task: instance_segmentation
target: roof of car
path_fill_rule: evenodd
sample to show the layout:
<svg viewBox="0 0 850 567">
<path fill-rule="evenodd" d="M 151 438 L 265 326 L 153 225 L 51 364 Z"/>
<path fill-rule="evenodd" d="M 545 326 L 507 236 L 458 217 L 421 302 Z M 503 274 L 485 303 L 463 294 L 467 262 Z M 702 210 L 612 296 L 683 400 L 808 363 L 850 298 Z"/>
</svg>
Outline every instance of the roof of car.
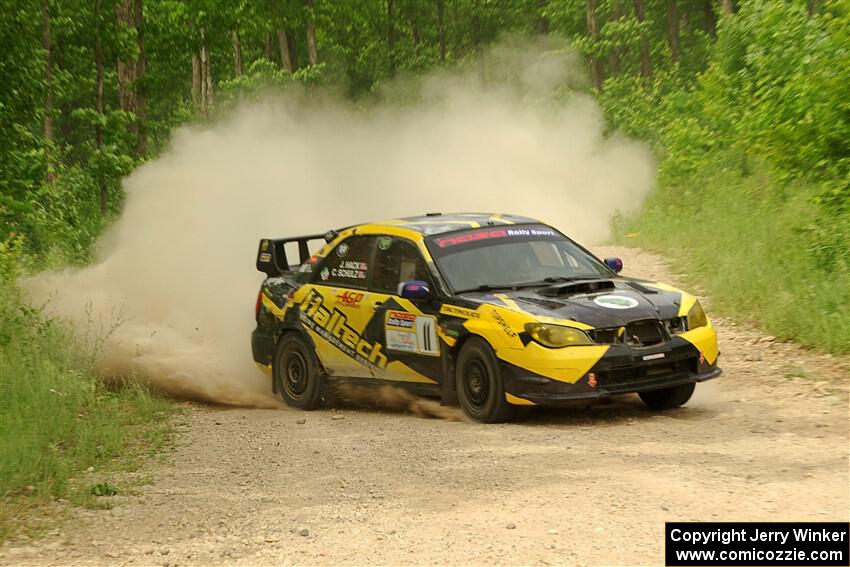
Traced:
<svg viewBox="0 0 850 567">
<path fill-rule="evenodd" d="M 405 228 L 427 236 L 471 228 L 500 225 L 539 223 L 537 219 L 517 215 L 486 213 L 428 213 L 424 215 L 372 223 L 367 223 L 373 225 L 384 225 Z"/>
</svg>

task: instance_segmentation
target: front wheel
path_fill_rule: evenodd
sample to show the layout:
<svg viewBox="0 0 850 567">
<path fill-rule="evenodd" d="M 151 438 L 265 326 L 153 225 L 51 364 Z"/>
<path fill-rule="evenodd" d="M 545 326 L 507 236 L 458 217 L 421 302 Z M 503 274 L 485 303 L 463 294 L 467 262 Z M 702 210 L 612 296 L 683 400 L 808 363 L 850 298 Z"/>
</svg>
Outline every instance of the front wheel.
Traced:
<svg viewBox="0 0 850 567">
<path fill-rule="evenodd" d="M 504 385 L 497 359 L 489 345 L 481 339 L 471 338 L 463 347 L 457 360 L 456 369 L 456 382 L 458 399 L 465 414 L 475 421 L 486 423 L 495 423 L 509 421 L 513 416 L 515 408 L 506 402 Z"/>
<path fill-rule="evenodd" d="M 311 410 L 318 406 L 321 401 L 322 380 L 319 370 L 319 366 L 312 348 L 303 338 L 293 332 L 283 336 L 278 344 L 273 363 L 273 370 L 274 378 L 278 383 L 283 399 L 289 406 L 306 410 Z"/>
<path fill-rule="evenodd" d="M 664 410 L 678 407 L 686 403 L 691 397 L 695 388 L 695 383 L 689 383 L 662 389 L 643 392 L 639 392 L 640 399 L 650 408 L 656 410 Z"/>
</svg>

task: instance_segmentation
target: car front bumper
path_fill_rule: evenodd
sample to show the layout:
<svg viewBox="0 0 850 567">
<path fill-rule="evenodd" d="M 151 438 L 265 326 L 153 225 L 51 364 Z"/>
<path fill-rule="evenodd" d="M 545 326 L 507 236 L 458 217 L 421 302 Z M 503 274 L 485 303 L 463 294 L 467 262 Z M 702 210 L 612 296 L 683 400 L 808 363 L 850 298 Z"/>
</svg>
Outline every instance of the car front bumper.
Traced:
<svg viewBox="0 0 850 567">
<path fill-rule="evenodd" d="M 717 365 L 717 358 L 711 362 L 690 342 L 675 338 L 662 347 L 653 349 L 633 349 L 624 345 L 612 346 L 585 372 L 576 381 L 564 380 L 563 373 L 542 371 L 535 372 L 511 363 L 503 362 L 502 369 L 509 401 L 519 405 L 557 405 L 578 400 L 593 400 L 617 395 L 662 389 L 689 383 L 703 382 L 718 377 L 722 371 Z"/>
</svg>

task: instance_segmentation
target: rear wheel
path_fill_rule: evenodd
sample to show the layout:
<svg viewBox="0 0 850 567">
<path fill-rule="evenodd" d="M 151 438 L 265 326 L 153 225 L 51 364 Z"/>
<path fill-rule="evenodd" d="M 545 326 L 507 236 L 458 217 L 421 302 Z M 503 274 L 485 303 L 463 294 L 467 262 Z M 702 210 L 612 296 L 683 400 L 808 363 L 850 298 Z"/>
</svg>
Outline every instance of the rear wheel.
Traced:
<svg viewBox="0 0 850 567">
<path fill-rule="evenodd" d="M 695 383 L 689 383 L 662 389 L 643 392 L 639 392 L 640 399 L 650 408 L 656 410 L 664 410 L 678 407 L 686 403 L 691 397 L 695 388 Z"/>
<path fill-rule="evenodd" d="M 466 415 L 476 421 L 486 423 L 495 423 L 509 421 L 514 416 L 514 407 L 506 402 L 504 384 L 496 357 L 489 345 L 481 339 L 471 338 L 463 347 L 456 363 L 456 383 L 459 402 Z"/>
<path fill-rule="evenodd" d="M 279 342 L 273 363 L 274 378 L 278 384 L 284 401 L 292 407 L 308 410 L 313 409 L 318 406 L 321 400 L 322 380 L 319 371 L 319 366 L 312 348 L 302 337 L 294 333 L 290 333 L 283 336 Z"/>
</svg>

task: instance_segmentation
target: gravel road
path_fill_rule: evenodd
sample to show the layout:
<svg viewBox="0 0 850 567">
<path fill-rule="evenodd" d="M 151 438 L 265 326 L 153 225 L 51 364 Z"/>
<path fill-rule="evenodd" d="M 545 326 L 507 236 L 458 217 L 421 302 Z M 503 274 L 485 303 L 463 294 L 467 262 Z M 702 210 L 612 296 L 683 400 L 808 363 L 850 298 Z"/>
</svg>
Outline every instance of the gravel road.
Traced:
<svg viewBox="0 0 850 567">
<path fill-rule="evenodd" d="M 721 340 L 721 379 L 698 386 L 693 400 L 686 407 L 660 415 L 647 410 L 635 395 L 608 404 L 529 413 L 518 423 L 492 426 L 418 417 L 409 413 L 348 406 L 308 413 L 285 410 L 226 409 L 192 404 L 180 419 L 177 447 L 166 463 L 149 470 L 156 481 L 134 497 L 119 497 L 112 510 L 72 510 L 73 518 L 36 543 L 11 540 L 4 546 L 0 563 L 10 565 L 155 565 L 390 564 L 663 565 L 663 527 L 666 520 L 847 520 L 850 502 L 847 359 L 818 355 L 772 339 L 746 325 L 715 318 Z M 678 277 L 654 255 L 636 249 L 598 248 L 600 256 L 623 256 L 626 273 L 676 284 Z"/>
</svg>

